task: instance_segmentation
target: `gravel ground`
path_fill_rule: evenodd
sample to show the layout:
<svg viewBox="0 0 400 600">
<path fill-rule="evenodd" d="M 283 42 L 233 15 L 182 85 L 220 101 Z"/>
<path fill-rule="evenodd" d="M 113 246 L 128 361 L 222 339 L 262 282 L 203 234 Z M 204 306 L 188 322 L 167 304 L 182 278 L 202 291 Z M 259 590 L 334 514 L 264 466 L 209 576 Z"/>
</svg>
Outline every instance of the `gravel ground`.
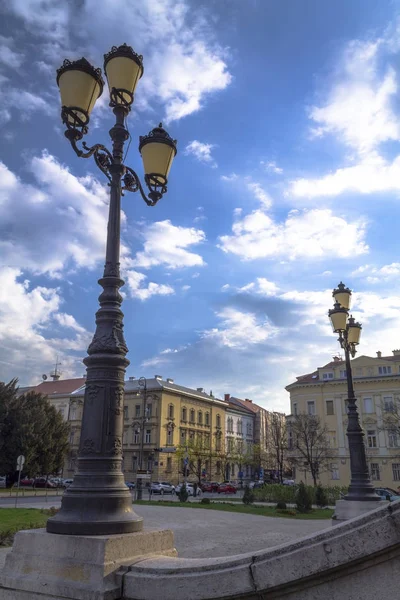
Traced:
<svg viewBox="0 0 400 600">
<path fill-rule="evenodd" d="M 185 508 L 141 505 L 135 507 L 135 511 L 144 518 L 145 524 L 152 527 L 173 529 L 175 539 L 175 545 L 180 557 L 192 558 L 228 556 L 276 546 L 302 537 L 332 526 L 330 520 L 294 520 L 285 518 L 263 517 L 254 515 Z M 6 550 L 0 550 L 0 569 L 5 559 Z M 38 502 L 30 504 L 39 508 Z M 53 505 L 59 504 L 53 501 Z M 40 503 L 45 507 L 46 503 Z"/>
</svg>

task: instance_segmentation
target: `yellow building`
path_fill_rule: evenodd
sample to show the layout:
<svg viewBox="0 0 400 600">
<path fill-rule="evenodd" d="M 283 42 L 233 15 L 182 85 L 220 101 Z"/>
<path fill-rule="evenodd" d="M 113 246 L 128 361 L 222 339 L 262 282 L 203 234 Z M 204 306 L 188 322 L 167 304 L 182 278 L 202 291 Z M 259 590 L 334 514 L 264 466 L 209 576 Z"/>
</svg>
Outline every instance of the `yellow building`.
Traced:
<svg viewBox="0 0 400 600">
<path fill-rule="evenodd" d="M 160 375 L 150 379 L 136 379 L 131 377 L 125 383 L 124 418 L 124 454 L 123 469 L 126 481 L 134 480 L 138 469 L 152 471 L 152 481 L 169 481 L 175 484 L 183 478 L 183 463 L 184 447 L 188 446 L 192 469 L 187 480 L 196 481 L 198 471 L 202 477 L 210 480 L 223 477 L 221 462 L 218 459 L 218 453 L 224 451 L 226 403 L 206 393 L 201 387 L 195 390 L 178 385 L 171 379 L 163 380 Z M 70 451 L 64 475 L 72 477 L 78 453 L 84 394 L 84 387 L 70 395 L 70 419 L 71 426 Z M 160 447 L 166 452 L 159 452 Z"/>
<path fill-rule="evenodd" d="M 376 487 L 383 486 L 396 489 L 400 484 L 400 350 L 394 350 L 392 356 L 383 356 L 378 351 L 376 357 L 360 356 L 351 361 L 355 392 L 360 419 L 364 432 L 367 457 L 371 477 Z M 286 390 L 290 393 L 291 415 L 288 419 L 289 431 L 291 418 L 301 413 L 318 415 L 322 424 L 327 428 L 328 441 L 332 454 L 332 459 L 327 469 L 320 473 L 320 480 L 323 485 L 348 485 L 350 480 L 349 448 L 346 433 L 347 425 L 346 406 L 347 390 L 346 369 L 344 361 L 337 356 L 332 361 L 312 373 L 297 377 L 296 381 L 287 386 Z M 305 480 L 311 484 L 311 478 L 305 463 L 303 469 L 298 467 L 295 476 L 296 481 Z"/>
</svg>

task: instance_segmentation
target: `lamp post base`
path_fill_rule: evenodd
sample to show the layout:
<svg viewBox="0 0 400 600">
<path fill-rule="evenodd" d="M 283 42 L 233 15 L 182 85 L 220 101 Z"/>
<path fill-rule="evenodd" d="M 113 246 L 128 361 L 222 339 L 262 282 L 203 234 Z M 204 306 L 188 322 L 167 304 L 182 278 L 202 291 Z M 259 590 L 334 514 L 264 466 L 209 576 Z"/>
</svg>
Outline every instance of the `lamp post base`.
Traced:
<svg viewBox="0 0 400 600">
<path fill-rule="evenodd" d="M 336 502 L 334 514 L 332 518 L 332 526 L 354 518 L 383 506 L 389 502 L 383 501 L 378 496 L 376 500 L 357 500 L 341 499 Z"/>
</svg>

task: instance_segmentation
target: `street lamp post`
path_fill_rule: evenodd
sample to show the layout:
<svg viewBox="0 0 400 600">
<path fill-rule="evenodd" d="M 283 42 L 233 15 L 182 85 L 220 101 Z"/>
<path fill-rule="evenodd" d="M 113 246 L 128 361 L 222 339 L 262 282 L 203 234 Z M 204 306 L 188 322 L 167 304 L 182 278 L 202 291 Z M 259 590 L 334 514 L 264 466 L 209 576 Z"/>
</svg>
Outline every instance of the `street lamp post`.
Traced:
<svg viewBox="0 0 400 600">
<path fill-rule="evenodd" d="M 333 309 L 329 310 L 328 315 L 331 321 L 333 331 L 339 335 L 338 341 L 345 353 L 345 359 L 348 394 L 347 402 L 348 416 L 347 436 L 349 445 L 351 480 L 345 500 L 362 501 L 380 501 L 380 498 L 376 495 L 370 479 L 366 456 L 363 431 L 360 424 L 353 384 L 350 355 L 354 358 L 356 351 L 356 347 L 359 343 L 362 326 L 349 315 L 351 296 L 351 290 L 341 282 L 332 294 L 335 301 Z"/>
<path fill-rule="evenodd" d="M 99 282 L 103 289 L 99 299 L 100 307 L 96 314 L 96 330 L 84 362 L 87 372 L 78 464 L 73 483 L 63 494 L 61 510 L 47 522 L 47 531 L 55 534 L 102 535 L 128 533 L 142 530 L 143 521 L 132 509 L 132 500 L 122 472 L 122 453 L 124 386 L 125 372 L 129 362 L 126 356 L 128 351 L 123 333 L 122 295 L 118 292 L 124 283 L 120 276 L 120 217 L 121 197 L 124 191 L 139 192 L 147 205 L 154 206 L 167 190 L 167 178 L 176 150 L 176 143 L 160 125 L 140 139 L 139 150 L 142 156 L 148 196 L 144 190 L 136 172 L 124 164 L 124 144 L 129 137 L 125 122 L 133 102 L 136 85 L 143 73 L 142 56 L 135 53 L 131 47 L 124 45 L 112 48 L 104 57 L 104 69 L 108 83 L 111 107 L 115 116 L 115 123 L 109 132 L 112 142 L 112 152 L 99 143 L 89 147 L 82 141 L 82 149 L 77 146 L 87 132 L 90 115 L 96 101 L 103 91 L 104 82 L 100 70 L 93 67 L 85 58 L 72 62 L 66 59 L 57 73 L 57 82 L 60 89 L 62 107 L 61 117 L 66 129 L 65 134 L 76 154 L 84 159 L 93 156 L 97 165 L 110 182 L 110 200 L 104 273 Z"/>
<path fill-rule="evenodd" d="M 145 425 L 148 420 L 147 409 L 147 381 L 145 377 L 140 377 L 138 381 L 139 386 L 143 388 L 143 413 L 140 434 L 139 460 L 139 469 L 142 470 L 143 468 L 144 438 L 145 434 Z M 137 481 L 137 500 L 142 500 L 142 478 L 138 476 Z"/>
</svg>

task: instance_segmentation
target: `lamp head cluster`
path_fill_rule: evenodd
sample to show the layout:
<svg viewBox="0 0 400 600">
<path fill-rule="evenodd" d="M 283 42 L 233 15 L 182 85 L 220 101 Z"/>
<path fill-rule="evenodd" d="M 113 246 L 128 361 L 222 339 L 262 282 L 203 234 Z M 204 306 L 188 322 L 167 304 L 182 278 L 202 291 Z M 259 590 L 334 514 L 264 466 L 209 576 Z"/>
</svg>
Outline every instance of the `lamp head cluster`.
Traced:
<svg viewBox="0 0 400 600">
<path fill-rule="evenodd" d="M 334 308 L 329 310 L 328 314 L 334 332 L 338 334 L 342 348 L 347 348 L 353 357 L 356 355 L 356 347 L 359 343 L 362 327 L 349 313 L 352 293 L 350 289 L 346 287 L 341 281 L 337 288 L 333 290 L 332 295 L 335 301 Z"/>
<path fill-rule="evenodd" d="M 57 71 L 57 83 L 60 90 L 62 108 L 60 117 L 67 128 L 65 135 L 72 142 L 76 142 L 82 139 L 88 132 L 88 126 L 91 114 L 96 102 L 103 92 L 104 82 L 101 69 L 93 67 L 84 57 L 75 61 L 65 60 L 63 64 Z M 133 103 L 136 86 L 144 71 L 143 64 L 143 57 L 135 52 L 130 46 L 124 44 L 120 46 L 114 46 L 104 57 L 104 72 L 108 83 L 110 106 L 115 110 L 123 111 L 127 116 Z M 139 150 L 142 156 L 145 174 L 145 179 L 151 193 L 159 197 L 166 189 L 167 179 L 173 160 L 177 152 L 176 143 L 160 125 L 147 135 L 140 137 Z"/>
</svg>

